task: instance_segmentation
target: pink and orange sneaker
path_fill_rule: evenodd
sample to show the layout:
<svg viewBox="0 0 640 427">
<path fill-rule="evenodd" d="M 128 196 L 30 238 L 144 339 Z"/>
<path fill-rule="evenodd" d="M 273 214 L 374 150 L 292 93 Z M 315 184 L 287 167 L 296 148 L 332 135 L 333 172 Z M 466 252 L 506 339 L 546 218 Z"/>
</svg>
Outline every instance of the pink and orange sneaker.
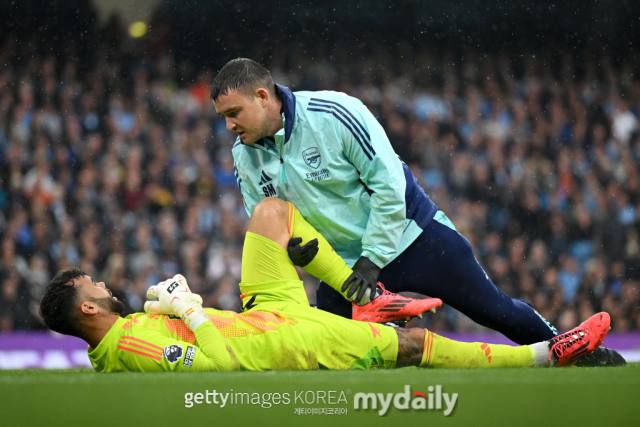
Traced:
<svg viewBox="0 0 640 427">
<path fill-rule="evenodd" d="M 603 342 L 610 328 L 610 316 L 605 311 L 594 315 L 575 328 L 550 340 L 550 344 L 549 362 L 551 363 L 553 357 L 557 358 L 554 366 L 561 367 L 568 367 L 573 365 L 581 358 L 595 351 Z"/>
<path fill-rule="evenodd" d="M 376 323 L 383 323 L 401 320 L 407 320 L 413 317 L 422 317 L 422 313 L 429 311 L 435 312 L 435 308 L 442 306 L 442 301 L 437 298 L 417 299 L 407 298 L 397 294 L 387 291 L 379 281 L 377 285 L 382 290 L 382 294 L 376 297 L 373 301 L 361 306 L 353 303 L 352 314 L 352 319 L 355 320 Z"/>
</svg>

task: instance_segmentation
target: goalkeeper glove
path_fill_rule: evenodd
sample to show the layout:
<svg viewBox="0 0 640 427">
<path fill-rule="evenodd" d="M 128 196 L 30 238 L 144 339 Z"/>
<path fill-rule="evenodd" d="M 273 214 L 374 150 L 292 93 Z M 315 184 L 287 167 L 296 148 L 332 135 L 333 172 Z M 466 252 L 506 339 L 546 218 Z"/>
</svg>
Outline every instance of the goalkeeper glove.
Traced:
<svg viewBox="0 0 640 427">
<path fill-rule="evenodd" d="M 376 298 L 377 294 L 377 280 L 381 269 L 366 257 L 361 256 L 352 268 L 353 272 L 347 279 L 340 290 L 344 293 L 348 288 L 347 298 L 360 305 L 366 304 Z M 353 298 L 354 294 L 359 290 L 357 296 Z"/>
<path fill-rule="evenodd" d="M 147 298 L 157 298 L 157 301 L 147 301 L 144 306 L 145 312 L 157 314 L 173 314 L 179 316 L 193 332 L 203 323 L 210 320 L 202 306 L 202 298 L 198 295 L 191 292 L 189 288 L 186 280 L 183 276 L 178 274 L 172 278 L 155 286 L 150 287 L 147 292 Z"/>
<path fill-rule="evenodd" d="M 311 240 L 304 245 L 300 245 L 302 238 L 298 237 L 296 238 L 291 238 L 288 243 L 288 249 L 287 247 L 288 254 L 294 265 L 301 267 L 304 267 L 310 263 L 318 253 L 318 239 L 316 238 Z"/>
</svg>

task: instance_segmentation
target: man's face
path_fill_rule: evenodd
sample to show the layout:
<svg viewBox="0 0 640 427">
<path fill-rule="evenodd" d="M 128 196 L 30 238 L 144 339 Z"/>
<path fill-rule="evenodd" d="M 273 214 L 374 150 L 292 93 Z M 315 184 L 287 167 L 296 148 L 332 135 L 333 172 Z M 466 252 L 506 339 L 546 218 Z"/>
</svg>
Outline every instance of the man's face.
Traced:
<svg viewBox="0 0 640 427">
<path fill-rule="evenodd" d="M 267 116 L 266 103 L 269 101 L 255 93 L 249 97 L 245 92 L 234 90 L 229 90 L 227 94 L 222 95 L 213 103 L 217 113 L 225 117 L 227 129 L 237 134 L 242 140 L 244 144 L 251 145 L 263 138 L 269 136 Z"/>
<path fill-rule="evenodd" d="M 81 277 L 74 279 L 74 283 L 77 288 L 83 295 L 84 300 L 89 300 L 97 304 L 102 309 L 109 313 L 122 314 L 125 308 L 123 303 L 112 296 L 111 290 L 107 289 L 104 282 L 95 283 L 90 276 L 85 275 Z"/>
</svg>

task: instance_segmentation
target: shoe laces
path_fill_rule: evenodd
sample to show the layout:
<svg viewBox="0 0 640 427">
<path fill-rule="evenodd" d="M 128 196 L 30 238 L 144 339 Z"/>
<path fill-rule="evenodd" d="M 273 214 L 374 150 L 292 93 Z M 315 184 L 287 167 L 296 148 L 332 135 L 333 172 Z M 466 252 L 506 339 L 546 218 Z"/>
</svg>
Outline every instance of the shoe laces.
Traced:
<svg viewBox="0 0 640 427">
<path fill-rule="evenodd" d="M 549 360 L 551 357 L 551 353 L 554 353 L 559 359 L 563 356 L 567 349 L 568 349 L 575 345 L 576 343 L 584 340 L 586 335 L 585 331 L 583 329 L 579 329 L 579 330 L 568 332 L 562 335 L 552 338 L 552 345 L 550 350 Z"/>
<path fill-rule="evenodd" d="M 389 295 L 394 294 L 386 289 L 383 285 L 382 283 L 378 282 L 376 288 L 376 295 L 374 299 L 376 299 L 384 295 Z"/>
</svg>

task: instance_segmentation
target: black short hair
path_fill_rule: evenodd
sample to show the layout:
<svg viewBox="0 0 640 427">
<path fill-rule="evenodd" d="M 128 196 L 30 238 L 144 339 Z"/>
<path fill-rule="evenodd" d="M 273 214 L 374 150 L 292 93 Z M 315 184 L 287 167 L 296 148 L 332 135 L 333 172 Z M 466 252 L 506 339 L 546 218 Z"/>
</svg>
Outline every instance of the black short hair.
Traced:
<svg viewBox="0 0 640 427">
<path fill-rule="evenodd" d="M 270 93 L 275 94 L 275 84 L 269 71 L 263 66 L 255 61 L 245 58 L 237 58 L 228 62 L 220 71 L 216 76 L 211 87 L 210 93 L 210 97 L 214 102 L 222 95 L 226 95 L 229 90 L 242 90 L 248 95 L 252 94 L 255 90 L 261 87 L 268 89 Z"/>
<path fill-rule="evenodd" d="M 40 313 L 46 325 L 52 330 L 66 335 L 70 335 L 82 338 L 82 333 L 79 327 L 75 314 L 75 304 L 80 296 L 80 292 L 74 285 L 73 280 L 86 275 L 84 271 L 76 267 L 71 267 L 67 269 L 59 271 L 51 281 L 47 287 L 40 303 Z"/>
</svg>

